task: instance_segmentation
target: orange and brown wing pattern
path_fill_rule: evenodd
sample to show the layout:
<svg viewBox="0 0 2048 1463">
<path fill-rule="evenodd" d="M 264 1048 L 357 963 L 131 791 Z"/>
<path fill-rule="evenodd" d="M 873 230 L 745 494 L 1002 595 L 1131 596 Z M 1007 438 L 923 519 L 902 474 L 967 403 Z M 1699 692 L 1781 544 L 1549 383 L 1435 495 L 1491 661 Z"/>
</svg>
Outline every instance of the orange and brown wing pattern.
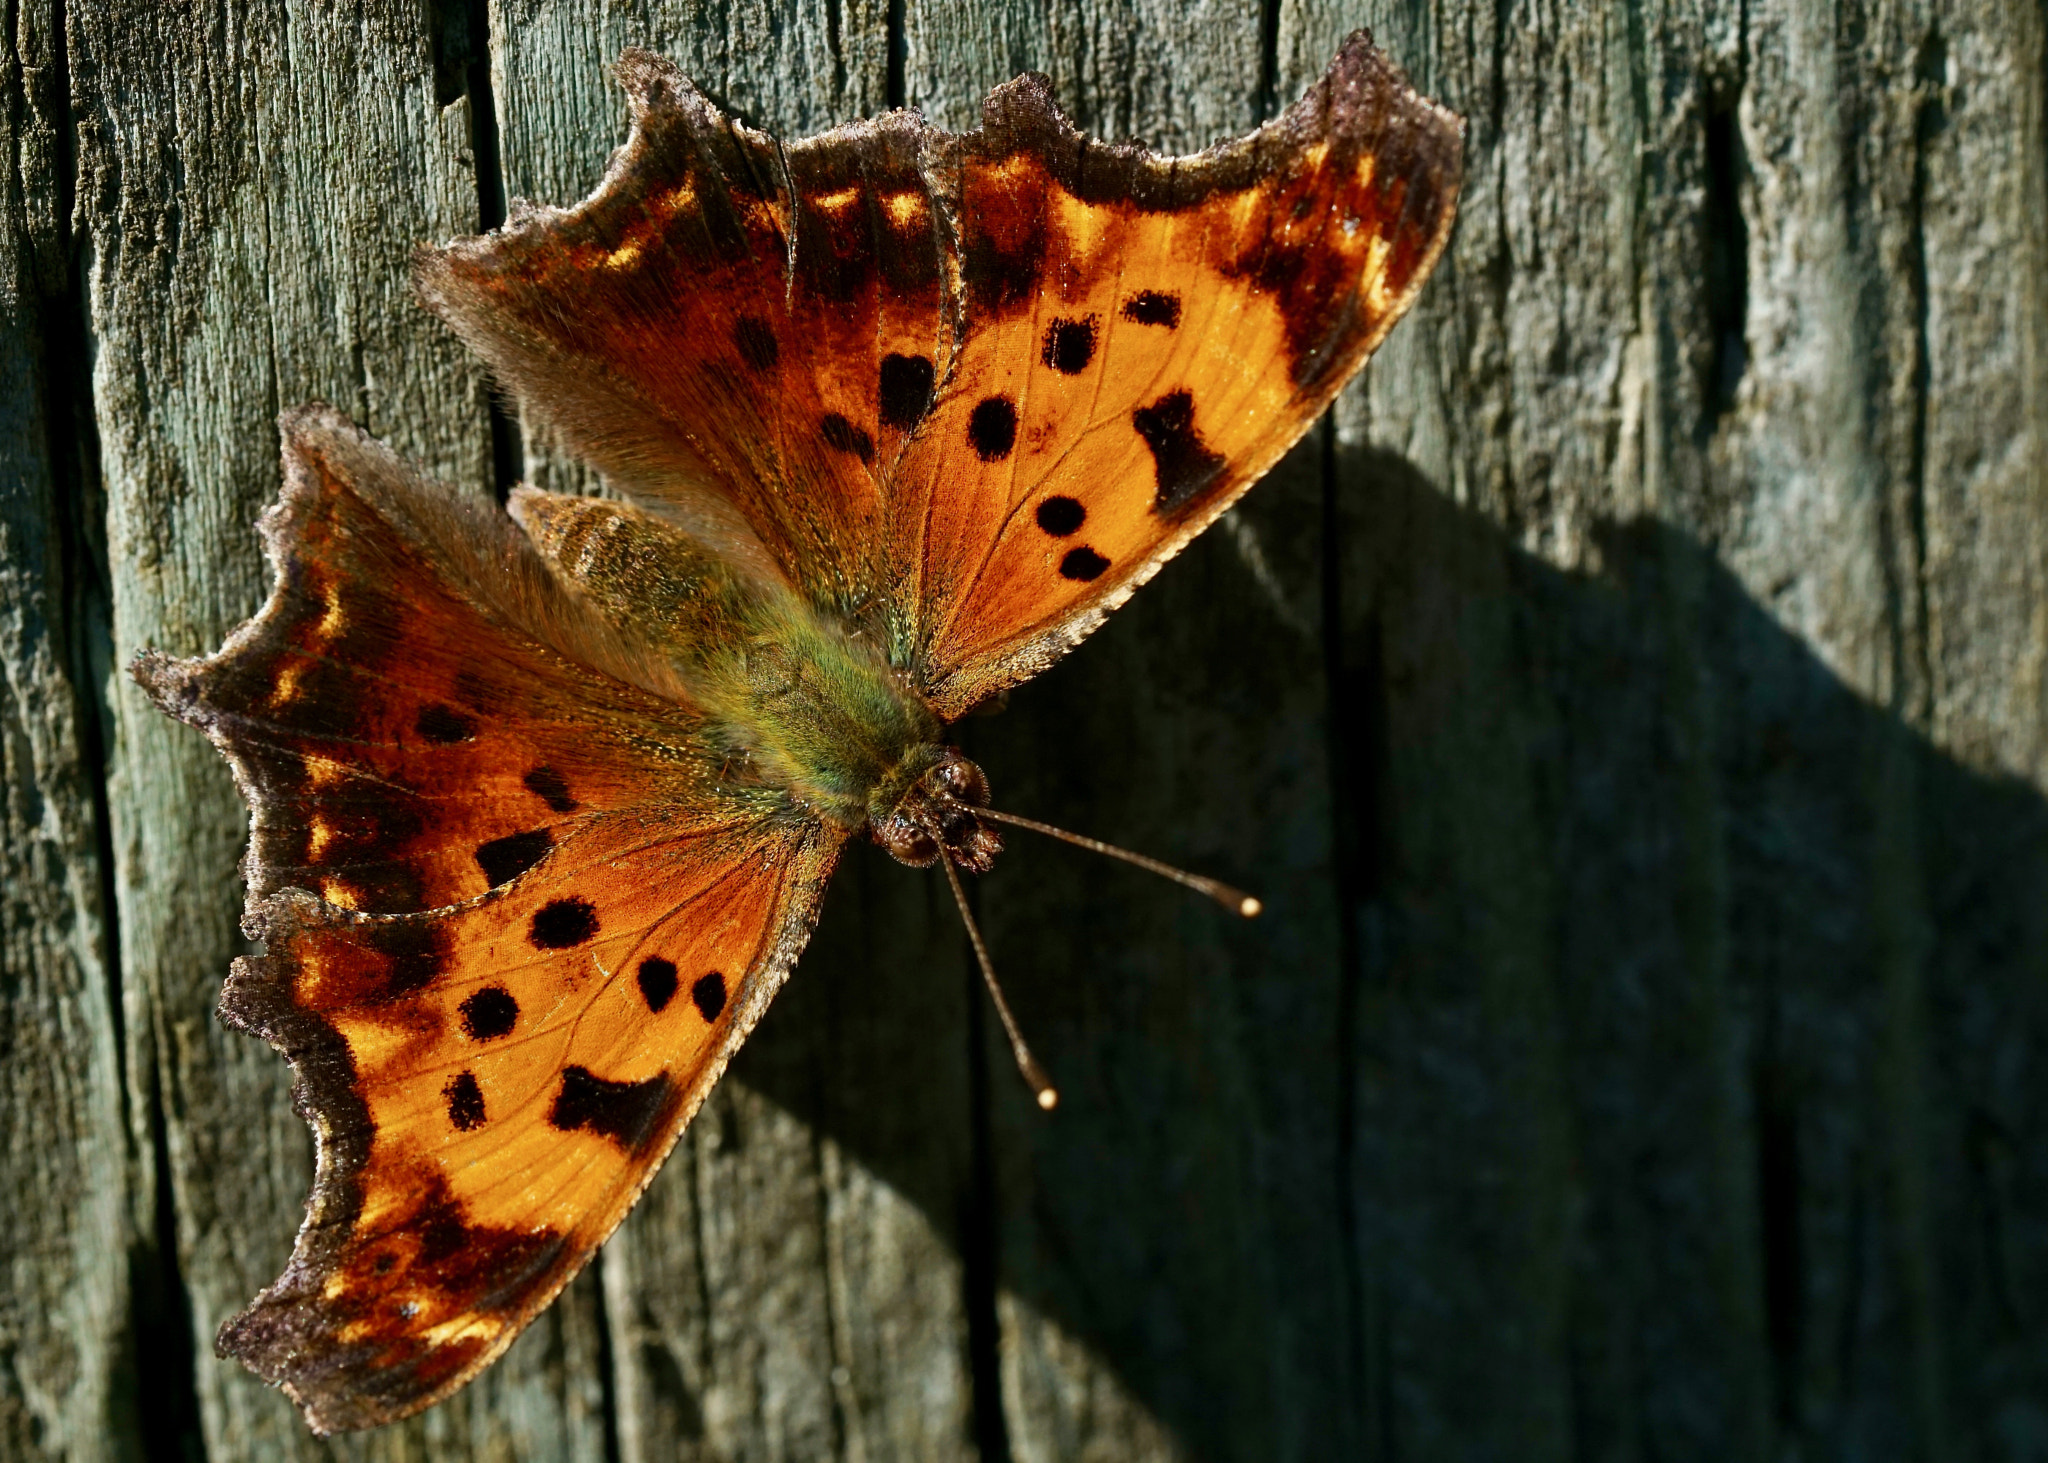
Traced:
<svg viewBox="0 0 2048 1463">
<path fill-rule="evenodd" d="M 1021 77 L 987 99 L 983 127 L 953 144 L 962 300 L 960 344 L 932 414 L 894 471 L 892 540 L 898 580 L 913 603 L 919 685 L 943 716 L 1046 668 L 1236 499 L 1297 440 L 1408 307 L 1443 248 L 1454 216 L 1460 171 L 1461 123 L 1417 94 L 1361 33 L 1346 43 L 1321 82 L 1261 131 L 1188 159 L 1088 141 L 1057 111 L 1043 78 Z"/>
<path fill-rule="evenodd" d="M 328 409 L 309 407 L 284 418 L 286 487 L 260 525 L 278 577 L 268 604 L 211 658 L 185 662 L 149 653 L 137 660 L 136 676 L 166 712 L 204 728 L 229 759 L 253 811 L 246 875 L 253 898 L 298 886 L 340 907 L 376 914 L 409 913 L 469 900 L 523 872 L 596 811 L 691 795 L 707 784 L 696 716 L 674 699 L 623 680 L 661 662 L 638 654 L 562 586 L 503 512 L 422 481 L 386 448 Z"/>
<path fill-rule="evenodd" d="M 293 1061 L 320 1153 L 308 1220 L 285 1275 L 221 1333 L 221 1347 L 287 1388 L 321 1431 L 374 1425 L 430 1404 L 490 1361 L 618 1223 L 790 966 L 806 936 L 838 838 L 770 792 L 726 787 L 690 708 L 650 678 L 660 658 L 636 652 L 560 583 L 506 515 L 418 480 L 387 450 L 330 412 L 312 408 L 286 417 L 286 491 L 263 525 L 277 580 L 268 604 L 214 656 L 194 662 L 145 656 L 136 674 L 163 708 L 206 729 L 232 763 L 253 810 L 246 929 L 267 951 L 237 963 L 222 996 L 223 1020 L 269 1039 Z"/>
<path fill-rule="evenodd" d="M 421 294 L 563 440 L 631 494 L 667 502 L 716 546 L 747 559 L 756 539 L 755 567 L 786 574 L 818 604 L 842 615 L 865 611 L 879 594 L 888 466 L 927 408 L 951 344 L 950 263 L 943 218 L 922 171 L 928 132 L 913 115 L 899 113 L 786 147 L 722 115 L 667 61 L 630 50 L 617 69 L 632 105 L 632 131 L 594 196 L 572 210 L 520 206 L 504 230 L 420 254 Z"/>
<path fill-rule="evenodd" d="M 603 814 L 510 885 L 459 908 L 382 918 L 340 910 L 292 889 L 254 907 L 250 933 L 268 943 L 266 956 L 238 961 L 221 1000 L 223 1020 L 267 1038 L 293 1059 L 319 1147 L 318 1174 L 305 1225 L 284 1275 L 220 1333 L 219 1345 L 286 1389 L 320 1433 L 379 1425 L 431 1405 L 491 1362 L 577 1271 L 624 1217 L 780 984 L 807 937 L 841 835 L 798 821 L 695 822 L 683 814 Z"/>
<path fill-rule="evenodd" d="M 990 96 L 980 131 L 951 137 L 904 113 L 840 129 L 784 149 L 721 115 L 665 61 L 635 51 L 620 63 L 634 126 L 597 193 L 573 210 L 524 209 L 505 230 L 421 255 L 422 293 L 545 420 L 631 494 L 666 501 L 697 531 L 766 574 L 786 573 L 819 605 L 877 632 L 944 716 L 1039 670 L 1076 642 L 1276 461 L 1363 362 L 1411 302 L 1444 246 L 1455 211 L 1462 147 L 1459 120 L 1420 96 L 1361 32 L 1299 103 L 1258 133 L 1186 159 L 1089 142 L 1061 116 L 1042 77 L 1021 77 Z"/>
</svg>

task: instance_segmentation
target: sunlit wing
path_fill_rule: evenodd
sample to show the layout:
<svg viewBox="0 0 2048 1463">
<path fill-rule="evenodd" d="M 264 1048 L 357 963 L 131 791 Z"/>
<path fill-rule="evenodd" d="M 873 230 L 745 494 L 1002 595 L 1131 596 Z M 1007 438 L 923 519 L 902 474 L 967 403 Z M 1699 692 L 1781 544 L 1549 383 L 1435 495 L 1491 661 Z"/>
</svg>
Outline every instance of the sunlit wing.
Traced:
<svg viewBox="0 0 2048 1463">
<path fill-rule="evenodd" d="M 632 106 L 633 130 L 594 196 L 571 210 L 520 205 L 503 230 L 419 255 L 420 292 L 519 395 L 524 408 L 631 495 L 667 506 L 718 547 L 792 581 L 837 616 L 859 616 L 884 590 L 887 468 L 928 408 L 952 340 L 949 223 L 933 200 L 923 165 L 929 134 L 914 114 L 897 113 L 786 147 L 724 116 L 664 59 L 629 50 L 617 69 Z"/>
<path fill-rule="evenodd" d="M 1189 159 L 1091 143 L 1059 114 L 1042 77 L 1019 78 L 988 98 L 982 128 L 954 143 L 964 325 L 935 409 L 891 473 L 893 579 L 913 608 L 915 666 L 921 688 L 944 717 L 1046 668 L 1264 474 L 1304 432 L 1404 313 L 1441 251 L 1454 217 L 1462 130 L 1454 117 L 1418 96 L 1362 35 L 1353 37 L 1308 95 L 1267 128 Z"/>
<path fill-rule="evenodd" d="M 287 1389 L 319 1432 L 375 1426 L 432 1404 L 492 1361 L 616 1227 L 689 1121 L 803 946 L 837 840 L 814 825 L 747 823 L 692 827 L 685 819 L 603 814 L 514 882 L 470 906 L 409 916 L 356 916 L 289 889 L 257 906 L 250 923 L 270 953 L 238 962 L 222 998 L 223 1019 L 269 1039 L 293 1059 L 320 1145 L 319 1172 L 305 1225 L 284 1275 L 220 1333 L 220 1347 Z"/>
<path fill-rule="evenodd" d="M 1252 136 L 1180 160 L 1086 141 L 1059 115 L 1043 78 L 1024 77 L 991 95 L 980 131 L 953 138 L 904 113 L 834 131 L 786 149 L 722 116 L 664 61 L 634 52 L 620 66 L 635 124 L 596 195 L 572 210 L 527 210 L 502 232 L 422 255 L 422 291 L 540 417 L 632 494 L 666 503 L 718 543 L 742 543 L 828 609 L 875 631 L 944 716 L 1045 667 L 1241 494 L 1296 440 L 1403 313 L 1442 250 L 1456 208 L 1462 127 L 1418 94 L 1361 33 L 1300 102 Z"/>
<path fill-rule="evenodd" d="M 247 926 L 266 953 L 238 961 L 221 999 L 223 1020 L 268 1038 L 293 1061 L 320 1151 L 308 1218 L 285 1274 L 220 1334 L 220 1347 L 286 1387 L 319 1431 L 371 1426 L 428 1406 L 487 1364 L 568 1280 L 623 1217 L 785 975 L 807 936 L 839 838 L 766 791 L 729 788 L 702 747 L 690 709 L 622 678 L 643 662 L 559 586 L 508 518 L 416 480 L 386 450 L 327 413 L 288 419 L 286 494 L 264 523 L 278 585 L 262 613 L 206 661 L 145 660 L 137 674 L 164 708 L 207 729 L 232 762 L 253 807 Z"/>
</svg>

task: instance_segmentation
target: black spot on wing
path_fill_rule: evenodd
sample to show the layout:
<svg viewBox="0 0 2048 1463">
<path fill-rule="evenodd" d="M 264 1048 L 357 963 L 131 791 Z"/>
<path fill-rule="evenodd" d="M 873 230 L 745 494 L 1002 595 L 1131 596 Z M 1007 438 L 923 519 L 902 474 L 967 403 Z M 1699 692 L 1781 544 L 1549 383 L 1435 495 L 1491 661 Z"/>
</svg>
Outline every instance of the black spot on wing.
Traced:
<svg viewBox="0 0 2048 1463">
<path fill-rule="evenodd" d="M 858 456 L 864 463 L 872 463 L 875 456 L 874 442 L 869 434 L 839 413 L 830 413 L 823 417 L 820 424 L 821 434 L 828 445 L 838 451 Z"/>
<path fill-rule="evenodd" d="M 581 1066 L 567 1066 L 562 1073 L 562 1084 L 548 1115 L 548 1122 L 559 1131 L 587 1130 L 607 1137 L 629 1152 L 639 1147 L 651 1137 L 674 1084 L 665 1072 L 639 1082 L 613 1082 L 596 1076 Z"/>
<path fill-rule="evenodd" d="M 468 1132 L 482 1126 L 486 1119 L 484 1098 L 474 1072 L 464 1071 L 450 1080 L 443 1090 L 450 1122 L 458 1130 Z"/>
<path fill-rule="evenodd" d="M 1110 561 L 1088 547 L 1083 546 L 1072 549 L 1063 557 L 1059 566 L 1059 573 L 1067 579 L 1086 582 L 1099 577 L 1109 566 Z"/>
<path fill-rule="evenodd" d="M 552 834 L 542 827 L 512 834 L 479 845 L 473 855 L 492 888 L 508 883 L 541 861 L 553 848 Z"/>
<path fill-rule="evenodd" d="M 1149 405 L 1133 410 L 1132 424 L 1153 454 L 1156 472 L 1155 513 L 1174 512 L 1217 481 L 1226 466 L 1225 459 L 1208 448 L 1197 431 L 1192 393 L 1184 389 L 1165 394 Z"/>
<path fill-rule="evenodd" d="M 459 743 L 473 739 L 479 729 L 475 719 L 442 703 L 431 703 L 421 707 L 416 716 L 415 729 L 421 737 L 430 742 L 443 745 Z"/>
<path fill-rule="evenodd" d="M 935 371 L 933 362 L 927 357 L 892 354 L 882 360 L 879 373 L 879 416 L 883 425 L 906 431 L 916 426 L 930 410 L 934 395 Z"/>
<path fill-rule="evenodd" d="M 1086 520 L 1086 509 L 1077 499 L 1061 495 L 1053 495 L 1042 500 L 1038 505 L 1035 516 L 1038 526 L 1051 537 L 1065 537 L 1077 531 Z"/>
<path fill-rule="evenodd" d="M 1097 332 L 1097 316 L 1091 315 L 1081 319 L 1055 319 L 1047 329 L 1041 353 L 1042 363 L 1066 375 L 1077 375 L 1089 365 L 1095 351 Z"/>
<path fill-rule="evenodd" d="M 1125 319 L 1138 324 L 1163 327 L 1170 330 L 1178 327 L 1181 311 L 1181 303 L 1177 295 L 1147 290 L 1133 295 L 1124 302 L 1121 312 Z"/>
<path fill-rule="evenodd" d="M 549 766 L 542 765 L 534 768 L 525 775 L 523 782 L 527 789 L 540 798 L 556 813 L 574 812 L 581 804 L 571 794 L 566 782 L 558 772 Z"/>
<path fill-rule="evenodd" d="M 968 429 L 969 442 L 982 462 L 995 462 L 1007 457 L 1014 447 L 1018 420 L 1014 404 L 1005 396 L 992 396 L 981 401 L 970 414 Z"/>
<path fill-rule="evenodd" d="M 775 367 L 779 359 L 779 343 L 771 326 L 757 316 L 743 315 L 735 321 L 733 329 L 734 342 L 742 358 L 748 366 L 757 372 L 766 373 Z"/>
<path fill-rule="evenodd" d="M 529 940 L 536 948 L 547 949 L 571 948 L 592 938 L 598 932 L 599 922 L 594 907 L 589 901 L 577 896 L 569 896 L 551 901 L 534 914 L 529 933 Z"/>
<path fill-rule="evenodd" d="M 705 1021 L 712 1022 L 716 1020 L 724 1008 L 727 998 L 726 984 L 722 973 L 713 971 L 694 982 L 691 988 L 691 998 Z"/>
<path fill-rule="evenodd" d="M 638 985 L 649 1011 L 657 1014 L 663 1010 L 675 994 L 679 984 L 678 971 L 674 963 L 662 957 L 655 956 L 642 960 L 637 973 Z"/>
<path fill-rule="evenodd" d="M 492 986 L 474 992 L 460 1003 L 459 1010 L 465 1031 L 471 1039 L 482 1041 L 498 1039 L 509 1034 L 516 1025 L 519 1009 L 516 999 L 504 987 Z"/>
</svg>

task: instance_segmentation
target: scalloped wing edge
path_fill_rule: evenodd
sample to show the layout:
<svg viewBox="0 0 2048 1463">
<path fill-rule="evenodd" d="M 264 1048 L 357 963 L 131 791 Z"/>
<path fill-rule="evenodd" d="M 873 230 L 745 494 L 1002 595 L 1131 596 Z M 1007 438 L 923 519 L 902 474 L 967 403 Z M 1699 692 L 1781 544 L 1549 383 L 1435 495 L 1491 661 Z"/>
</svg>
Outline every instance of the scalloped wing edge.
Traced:
<svg viewBox="0 0 2048 1463">
<path fill-rule="evenodd" d="M 1193 502 L 1170 534 L 1134 570 L 1045 630 L 1025 633 L 982 661 L 934 669 L 922 688 L 943 719 L 953 720 L 993 695 L 1042 673 L 1085 640 L 1171 560 L 1250 490 L 1294 447 L 1410 308 L 1446 249 L 1455 223 L 1462 178 L 1465 120 L 1417 91 L 1401 68 L 1375 46 L 1364 28 L 1348 35 L 1321 78 L 1280 115 L 1254 131 L 1184 157 L 1163 156 L 1135 144 L 1102 144 L 1078 130 L 1054 101 L 1048 77 L 1030 72 L 998 87 L 985 99 L 983 131 L 951 139 L 959 147 L 1005 132 L 1022 138 L 1009 151 L 1027 150 L 1046 163 L 1060 183 L 1081 198 L 1129 198 L 1157 208 L 1191 208 L 1216 191 L 1247 186 L 1270 164 L 1335 131 L 1334 114 L 1357 110 L 1366 96 L 1385 99 L 1387 119 L 1420 152 L 1437 151 L 1424 161 L 1440 185 L 1430 200 L 1436 209 L 1421 247 L 1407 265 L 1407 281 L 1374 329 L 1351 342 L 1340 355 L 1317 362 L 1305 397 L 1315 403 L 1292 434 L 1281 434 L 1223 490 Z M 1405 228 L 1420 190 L 1408 189 L 1397 234 Z M 1094 161 L 1107 157 L 1120 175 L 1112 183 Z M 1073 167 L 1058 166 L 1071 153 Z"/>
<path fill-rule="evenodd" d="M 793 857 L 778 902 L 774 943 L 741 983 L 729 1033 L 683 1094 L 667 1133 L 647 1153 L 636 1185 L 618 1201 L 596 1237 L 543 1287 L 526 1295 L 491 1341 L 461 1368 L 429 1391 L 387 1407 L 337 1397 L 307 1381 L 301 1355 L 310 1340 L 331 1346 L 312 1313 L 325 1276 L 333 1271 L 362 1201 L 359 1178 L 368 1158 L 369 1110 L 353 1090 L 354 1066 L 346 1045 L 328 1022 L 292 1003 L 290 965 L 269 955 L 239 957 L 233 964 L 216 1013 L 225 1027 L 262 1038 L 288 1060 L 294 1072 L 293 1108 L 315 1134 L 315 1177 L 290 1259 L 280 1276 L 218 1329 L 215 1353 L 239 1360 L 291 1397 L 314 1433 L 324 1436 L 401 1421 L 445 1399 L 490 1366 L 583 1268 L 624 1219 L 670 1154 L 789 975 L 815 928 L 824 890 L 844 839 L 813 823 Z M 422 918 L 355 914 L 334 909 L 301 890 L 289 889 L 249 906 L 243 925 L 250 938 L 268 942 L 313 919 L 366 925 Z M 550 1268 L 573 1240 L 559 1235 L 546 1259 Z M 323 1380 L 345 1372 L 346 1361 L 313 1374 Z"/>
<path fill-rule="evenodd" d="M 343 478 L 414 548 L 476 577 L 473 583 L 445 585 L 495 617 L 513 624 L 540 622 L 553 632 L 538 642 L 572 660 L 590 652 L 615 661 L 628 657 L 627 642 L 608 634 L 553 577 L 514 520 L 486 500 L 467 498 L 421 477 L 389 448 L 330 407 L 315 402 L 280 414 L 284 485 L 256 524 L 273 577 L 270 592 L 259 611 L 235 627 L 211 656 L 181 658 L 145 648 L 130 662 L 129 673 L 160 710 L 203 731 L 227 761 L 252 819 L 251 838 L 240 867 L 248 892 L 240 926 L 249 940 L 267 943 L 316 920 L 367 926 L 417 920 L 504 896 L 499 889 L 447 909 L 410 915 L 366 915 L 332 906 L 305 889 L 278 884 L 260 854 L 255 832 L 268 800 L 236 743 L 235 713 L 207 701 L 209 673 L 236 655 L 258 648 L 284 612 L 290 562 L 323 487 L 313 458 L 320 453 L 346 460 Z M 315 1176 L 293 1252 L 282 1274 L 217 1332 L 216 1353 L 238 1359 L 291 1396 L 317 1435 L 360 1429 L 411 1415 L 446 1397 L 488 1366 L 579 1270 L 601 1238 L 542 1294 L 525 1302 L 497 1338 L 454 1378 L 395 1409 L 351 1411 L 294 1380 L 292 1362 L 315 1328 L 293 1322 L 293 1301 L 317 1290 L 362 1203 L 358 1178 L 368 1158 L 369 1110 L 353 1090 L 354 1060 L 333 1026 L 291 1001 L 291 966 L 267 953 L 233 961 L 215 1013 L 225 1027 L 265 1039 L 293 1068 L 292 1106 L 315 1135 Z M 634 1189 L 604 1228 L 608 1237 L 653 1176 L 793 967 L 815 924 L 824 885 L 843 841 L 821 825 L 809 824 L 785 879 L 773 946 L 742 982 L 729 1034 L 683 1097 L 677 1118 Z M 650 689 L 613 676 L 644 696 Z"/>
<path fill-rule="evenodd" d="M 954 341 L 963 338 L 968 292 L 960 276 L 959 177 L 963 158 L 979 150 L 999 157 L 1028 151 L 1082 201 L 1129 200 L 1148 210 L 1193 208 L 1218 191 L 1245 188 L 1269 169 L 1320 139 L 1340 134 L 1342 121 L 1376 106 L 1436 189 L 1408 191 L 1400 233 L 1420 191 L 1427 191 L 1436 210 L 1395 301 L 1377 327 L 1315 364 L 1303 396 L 1316 404 L 1293 435 L 1281 434 L 1226 490 L 1196 501 L 1143 563 L 1043 631 L 1026 631 L 975 663 L 925 668 L 919 684 L 948 721 L 989 695 L 1043 671 L 1080 643 L 1279 461 L 1410 306 L 1446 246 L 1453 226 L 1462 171 L 1464 121 L 1418 92 L 1363 28 L 1348 34 L 1322 76 L 1281 114 L 1253 131 L 1187 155 L 1162 155 L 1134 143 L 1103 143 L 1085 135 L 1056 103 L 1048 77 L 1030 72 L 997 86 L 984 98 L 979 129 L 958 135 L 931 128 L 916 109 L 899 109 L 790 143 L 789 147 L 845 143 L 884 130 L 908 130 L 918 141 L 926 187 L 945 217 L 953 273 L 943 301 Z M 777 148 L 775 137 L 729 116 L 696 87 L 675 63 L 648 50 L 623 51 L 613 73 L 629 98 L 630 128 L 593 191 L 569 207 L 516 202 L 502 229 L 417 250 L 414 279 L 423 298 L 497 372 L 518 379 L 486 332 L 467 320 L 452 262 L 486 260 L 506 240 L 583 221 L 616 204 L 665 125 L 728 131 L 751 146 Z M 671 450 L 659 455 L 667 475 L 659 492 L 626 472 L 617 485 L 762 575 L 781 574 L 736 506 L 701 470 L 693 482 L 674 480 L 695 452 L 668 423 L 636 423 L 628 388 L 594 374 L 580 385 L 615 442 L 656 432 Z M 961 363 L 955 351 L 935 388 L 941 395 Z M 782 263 L 785 273 L 796 268 L 794 235 Z M 776 181 L 787 201 L 790 186 L 786 170 Z"/>
</svg>

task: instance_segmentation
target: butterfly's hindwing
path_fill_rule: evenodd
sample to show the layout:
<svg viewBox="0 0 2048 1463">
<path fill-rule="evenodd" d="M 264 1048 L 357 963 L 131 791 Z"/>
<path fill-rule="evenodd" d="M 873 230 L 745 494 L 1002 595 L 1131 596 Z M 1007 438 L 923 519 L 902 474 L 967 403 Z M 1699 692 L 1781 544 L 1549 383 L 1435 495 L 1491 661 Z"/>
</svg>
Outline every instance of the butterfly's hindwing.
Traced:
<svg viewBox="0 0 2048 1463">
<path fill-rule="evenodd" d="M 950 260 L 944 245 L 945 213 L 924 172 L 925 128 L 911 115 L 895 114 L 784 148 L 720 114 L 669 62 L 631 51 L 618 68 L 633 108 L 633 132 L 596 194 L 575 209 L 524 209 L 503 231 L 420 254 L 421 293 L 563 439 L 629 492 L 715 521 L 726 511 L 765 549 L 766 558 L 830 613 L 853 614 L 884 595 L 885 484 L 902 443 L 924 418 L 951 347 Z"/>
<path fill-rule="evenodd" d="M 137 675 L 166 710 L 205 727 L 235 767 L 253 808 L 247 928 L 266 953 L 238 961 L 222 994 L 222 1020 L 268 1039 L 292 1060 L 320 1153 L 308 1218 L 285 1274 L 221 1331 L 220 1346 L 288 1389 L 320 1432 L 374 1425 L 426 1407 L 490 1361 L 581 1266 L 625 1214 L 802 948 L 841 837 L 770 790 L 720 780 L 692 708 L 595 668 L 648 669 L 552 575 L 514 525 L 494 509 L 473 512 L 332 414 L 311 409 L 286 420 L 287 491 L 265 525 L 278 577 L 269 604 L 215 656 L 194 663 L 145 658 Z"/>
</svg>

